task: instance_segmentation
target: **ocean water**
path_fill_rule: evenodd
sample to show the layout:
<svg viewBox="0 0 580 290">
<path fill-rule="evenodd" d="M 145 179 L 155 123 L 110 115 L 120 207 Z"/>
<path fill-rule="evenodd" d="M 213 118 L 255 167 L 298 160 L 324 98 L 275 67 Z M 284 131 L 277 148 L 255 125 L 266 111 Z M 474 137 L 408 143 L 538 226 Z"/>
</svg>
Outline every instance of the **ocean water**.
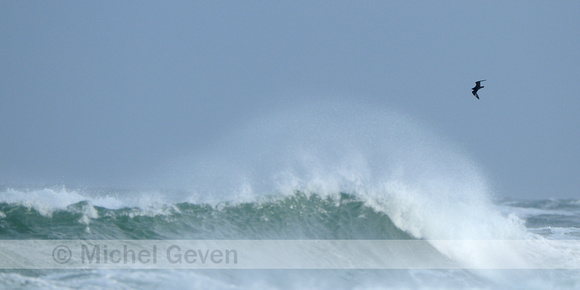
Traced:
<svg viewBox="0 0 580 290">
<path fill-rule="evenodd" d="M 46 188 L 33 190 L 13 189 L 7 188 L 0 193 L 0 239 L 9 240 L 358 240 L 471 239 L 471 233 L 482 232 L 478 239 L 515 239 L 580 240 L 580 200 L 497 200 L 485 205 L 487 218 L 481 219 L 461 215 L 455 223 L 424 221 L 421 215 L 410 210 L 404 214 L 397 210 L 405 201 L 392 204 L 393 199 L 388 197 L 381 199 L 365 197 L 354 193 L 319 194 L 298 192 L 288 195 L 275 195 L 259 198 L 253 201 L 203 202 L 164 202 L 156 197 L 136 206 L 130 193 L 110 189 L 85 192 L 64 188 Z M 383 270 L 364 269 L 336 270 L 173 270 L 169 269 L 141 270 L 89 269 L 77 270 L 4 270 L 0 273 L 1 288 L 42 288 L 62 289 L 82 287 L 131 289 L 168 287 L 185 288 L 360 288 L 408 287 L 417 288 L 443 287 L 488 288 L 577 288 L 580 284 L 580 271 L 574 269 L 512 270 L 475 269 L 479 259 L 486 260 L 489 254 L 475 247 L 468 249 L 440 249 L 442 253 L 457 260 L 466 269 L 405 269 Z M 579 258 L 580 248 L 556 249 L 547 246 L 535 251 Z M 432 205 L 434 211 L 450 210 Z M 467 234 L 462 227 L 472 227 Z M 149 194 L 140 192 L 133 195 L 142 196 Z M 158 192 L 152 196 L 163 196 Z"/>
<path fill-rule="evenodd" d="M 354 106 L 337 105 L 327 109 L 300 108 L 273 114 L 223 136 L 211 150 L 174 158 L 160 168 L 156 176 L 131 187 L 110 188 L 74 185 L 40 186 L 6 185 L 0 188 L 0 240 L 388 240 L 427 241 L 440 254 L 461 267 L 450 269 L 301 269 L 285 270 L 251 269 L 186 270 L 180 269 L 0 269 L 0 288 L 69 289 L 74 288 L 145 289 L 171 288 L 180 289 L 273 289 L 432 288 L 535 289 L 580 287 L 580 248 L 576 242 L 567 247 L 554 247 L 550 241 L 580 241 L 580 200 L 533 200 L 502 197 L 496 194 L 484 170 L 462 150 L 422 125 L 401 114 Z M 462 247 L 450 247 L 436 241 L 483 241 L 489 240 L 537 241 L 535 248 L 504 247 L 498 255 L 475 243 Z M 518 269 L 481 268 L 512 257 L 525 257 L 531 266 Z M 562 262 L 569 267 L 543 268 L 533 261 L 551 260 Z M 359 259 L 375 259 L 371 252 Z"/>
</svg>

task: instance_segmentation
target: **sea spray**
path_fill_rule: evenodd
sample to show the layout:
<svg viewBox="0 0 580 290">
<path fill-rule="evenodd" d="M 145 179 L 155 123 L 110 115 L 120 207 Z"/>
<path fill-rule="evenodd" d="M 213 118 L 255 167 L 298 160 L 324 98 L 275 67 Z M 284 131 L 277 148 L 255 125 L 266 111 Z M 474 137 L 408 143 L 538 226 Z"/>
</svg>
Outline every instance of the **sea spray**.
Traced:
<svg viewBox="0 0 580 290">
<path fill-rule="evenodd" d="M 379 212 L 385 213 L 396 227 L 417 239 L 435 240 L 440 239 L 525 239 L 535 236 L 526 231 L 523 221 L 516 216 L 502 214 L 489 198 L 492 194 L 486 176 L 476 163 L 461 149 L 433 133 L 431 129 L 403 114 L 391 110 L 346 103 L 313 104 L 297 106 L 276 112 L 263 118 L 257 118 L 254 122 L 223 137 L 210 154 L 181 160 L 180 169 L 188 168 L 191 173 L 185 183 L 195 184 L 197 192 L 224 200 L 245 201 L 269 194 L 293 195 L 296 191 L 324 196 L 332 196 L 342 192 L 351 194 Z M 486 254 L 482 248 L 439 248 L 441 252 L 469 267 L 483 260 Z M 515 250 L 506 248 L 506 253 Z"/>
<path fill-rule="evenodd" d="M 335 102 L 314 102 L 307 105 L 299 105 L 279 110 L 255 119 L 248 124 L 240 125 L 217 139 L 211 150 L 179 156 L 169 162 L 153 180 L 166 188 L 198 193 L 201 198 L 224 200 L 233 200 L 236 195 L 257 196 L 278 193 L 292 194 L 296 191 L 323 193 L 350 192 L 364 192 L 378 188 L 387 180 L 403 178 L 410 183 L 424 179 L 437 172 L 450 173 L 446 178 L 453 179 L 445 184 L 453 187 L 453 180 L 465 181 L 477 186 L 486 185 L 485 178 L 478 167 L 456 146 L 432 133 L 426 126 L 401 113 L 388 109 L 355 104 Z M 443 173 L 438 178 L 442 181 Z"/>
<path fill-rule="evenodd" d="M 166 168 L 166 183 L 181 189 L 189 187 L 204 200 L 251 201 L 265 195 L 292 195 L 296 192 L 312 193 L 324 196 L 345 193 L 352 194 L 389 215 L 396 225 L 417 238 L 436 239 L 506 239 L 523 238 L 524 229 L 518 219 L 504 217 L 491 202 L 489 183 L 484 173 L 466 153 L 452 143 L 434 134 L 430 128 L 401 113 L 388 109 L 345 103 L 314 103 L 304 106 L 298 105 L 277 111 L 254 121 L 221 137 L 211 152 L 182 158 L 176 162 L 180 173 Z"/>
</svg>

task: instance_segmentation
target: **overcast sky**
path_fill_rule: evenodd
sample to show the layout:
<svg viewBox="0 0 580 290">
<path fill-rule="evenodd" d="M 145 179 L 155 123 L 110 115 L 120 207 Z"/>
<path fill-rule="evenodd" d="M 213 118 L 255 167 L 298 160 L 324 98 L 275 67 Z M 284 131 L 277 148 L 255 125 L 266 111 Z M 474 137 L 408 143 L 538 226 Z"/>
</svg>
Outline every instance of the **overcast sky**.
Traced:
<svg viewBox="0 0 580 290">
<path fill-rule="evenodd" d="M 437 134 L 460 147 L 487 172 L 501 195 L 527 198 L 580 197 L 580 95 L 576 87 L 580 80 L 580 1 L 95 1 L 0 1 L 0 184 L 41 183 L 62 184 L 87 182 L 115 186 L 123 180 L 147 176 L 177 154 L 207 149 L 216 138 L 259 115 L 296 103 L 318 99 L 350 101 L 401 112 L 427 125 Z M 479 79 L 487 79 L 477 101 L 471 94 L 471 87 Z"/>
</svg>

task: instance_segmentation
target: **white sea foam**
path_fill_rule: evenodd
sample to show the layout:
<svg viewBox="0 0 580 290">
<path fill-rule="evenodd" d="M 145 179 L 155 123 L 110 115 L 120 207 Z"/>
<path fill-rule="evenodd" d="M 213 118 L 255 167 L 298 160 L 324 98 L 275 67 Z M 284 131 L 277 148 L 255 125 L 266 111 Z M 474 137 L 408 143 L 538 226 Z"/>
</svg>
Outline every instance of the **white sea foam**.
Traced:
<svg viewBox="0 0 580 290">
<path fill-rule="evenodd" d="M 118 194 L 112 190 L 106 194 L 91 192 L 81 192 L 63 187 L 58 188 L 50 188 L 27 190 L 8 189 L 0 193 L 0 203 L 5 203 L 19 205 L 35 210 L 40 214 L 47 217 L 51 217 L 55 211 L 64 210 L 81 213 L 83 215 L 78 222 L 89 225 L 90 219 L 94 219 L 99 217 L 98 212 L 94 206 L 102 207 L 108 209 L 118 209 L 127 208 L 132 209 L 128 212 L 121 213 L 131 217 L 142 216 L 171 215 L 179 210 L 169 201 L 167 194 L 163 194 L 156 192 L 136 192 L 128 194 Z M 86 202 L 78 208 L 71 206 L 81 202 Z"/>
<path fill-rule="evenodd" d="M 45 188 L 45 189 L 26 191 L 12 189 L 8 189 L 4 192 L 0 192 L 0 202 L 20 205 L 37 210 L 42 215 L 47 216 L 51 216 L 54 210 L 63 209 L 70 205 L 86 200 L 87 199 L 75 191 L 67 190 L 63 188 L 59 190 Z"/>
</svg>

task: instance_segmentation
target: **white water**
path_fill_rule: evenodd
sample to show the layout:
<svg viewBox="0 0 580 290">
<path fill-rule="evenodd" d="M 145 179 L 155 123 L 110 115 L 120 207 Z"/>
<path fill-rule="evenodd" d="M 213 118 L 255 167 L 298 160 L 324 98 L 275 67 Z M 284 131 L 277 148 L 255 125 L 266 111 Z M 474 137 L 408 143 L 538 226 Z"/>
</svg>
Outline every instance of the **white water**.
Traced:
<svg viewBox="0 0 580 290">
<path fill-rule="evenodd" d="M 270 114 L 222 136 L 210 152 L 198 152 L 172 160 L 152 179 L 160 187 L 176 191 L 150 191 L 116 196 L 81 193 L 73 190 L 57 190 L 47 189 L 25 192 L 11 189 L 0 193 L 0 202 L 16 203 L 35 208 L 45 215 L 50 215 L 54 210 L 88 199 L 90 204 L 107 208 L 137 207 L 142 208 L 159 208 L 183 201 L 196 202 L 245 201 L 254 202 L 267 195 L 288 195 L 298 191 L 323 195 L 336 195 L 341 192 L 354 194 L 376 210 L 386 213 L 397 227 L 419 239 L 434 240 L 503 240 L 544 239 L 539 235 L 529 232 L 518 215 L 491 203 L 492 190 L 484 173 L 461 149 L 433 133 L 429 128 L 398 112 L 350 104 L 321 104 L 316 105 L 298 106 Z M 326 276 L 295 271 L 280 283 L 268 278 L 273 273 L 266 271 L 255 271 L 248 276 L 237 273 L 196 273 L 177 286 L 195 285 L 220 288 L 235 287 L 276 287 L 293 288 L 308 286 L 333 288 L 341 284 L 373 287 L 384 286 L 381 274 L 352 274 L 363 281 L 351 281 L 349 272 L 339 273 L 342 277 L 338 279 L 333 278 L 334 272 L 323 272 Z M 558 249 L 547 243 L 541 249 L 515 248 L 508 246 L 493 255 L 480 247 L 449 247 L 433 242 L 434 246 L 442 253 L 468 268 L 476 268 L 480 265 L 503 259 L 519 260 L 527 264 L 529 256 L 540 255 L 558 257 L 578 254 L 578 248 Z M 136 281 L 133 276 L 144 276 L 148 286 L 167 284 L 178 272 L 154 272 L 153 277 L 146 274 L 109 271 L 98 271 L 79 280 L 61 275 L 51 275 L 39 283 L 74 286 L 104 276 L 111 277 L 104 286 L 115 286 L 113 280 Z M 412 281 L 393 285 L 421 286 L 423 282 L 437 282 L 439 274 L 444 287 L 465 279 L 463 286 L 481 286 L 471 274 L 461 271 L 406 271 L 403 276 Z M 499 285 L 517 287 L 523 285 L 534 287 L 529 282 L 519 284 L 522 280 L 538 282 L 536 272 L 477 271 L 475 276 Z M 87 219 L 95 218 L 94 212 L 88 211 Z"/>
</svg>

